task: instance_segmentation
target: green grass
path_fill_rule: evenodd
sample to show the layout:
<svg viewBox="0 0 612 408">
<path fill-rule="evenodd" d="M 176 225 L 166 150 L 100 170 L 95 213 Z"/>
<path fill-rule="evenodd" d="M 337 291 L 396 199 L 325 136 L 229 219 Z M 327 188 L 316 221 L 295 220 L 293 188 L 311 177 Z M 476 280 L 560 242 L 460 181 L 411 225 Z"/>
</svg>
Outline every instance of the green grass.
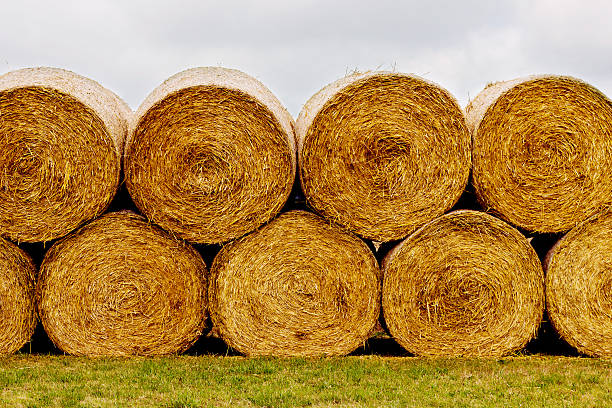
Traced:
<svg viewBox="0 0 612 408">
<path fill-rule="evenodd" d="M 374 406 L 486 407 L 491 406 L 516 407 L 612 407 L 612 361 L 598 359 L 530 356 L 495 360 L 471 359 L 451 359 L 433 360 L 414 358 L 395 358 L 371 356 L 327 359 L 290 359 L 194 356 L 146 359 L 94 359 L 58 356 L 32 355 L 16 355 L 0 359 L 0 407 L 169 407 L 176 408 L 209 406 L 236 407 L 268 406 L 273 407 L 311 406 L 316 407 L 341 406 L 349 407 Z"/>
</svg>

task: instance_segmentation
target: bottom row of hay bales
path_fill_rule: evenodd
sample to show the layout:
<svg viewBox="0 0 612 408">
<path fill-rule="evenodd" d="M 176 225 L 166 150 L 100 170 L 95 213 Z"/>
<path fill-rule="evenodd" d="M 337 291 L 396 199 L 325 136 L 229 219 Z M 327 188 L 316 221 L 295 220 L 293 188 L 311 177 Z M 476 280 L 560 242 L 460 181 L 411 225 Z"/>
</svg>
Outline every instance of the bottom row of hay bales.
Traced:
<svg viewBox="0 0 612 408">
<path fill-rule="evenodd" d="M 2 242 L 0 278 L 0 354 L 17 351 L 31 336 L 36 323 L 35 302 L 43 326 L 57 347 L 70 354 L 96 356 L 173 354 L 188 349 L 211 325 L 229 346 L 246 355 L 307 356 L 346 355 L 363 344 L 375 329 L 382 305 L 385 322 L 391 335 L 410 353 L 427 356 L 503 356 L 521 348 L 536 335 L 544 310 L 544 272 L 534 249 L 518 231 L 490 215 L 473 211 L 457 211 L 438 218 L 403 241 L 386 256 L 381 269 L 366 243 L 314 214 L 292 210 L 251 234 L 224 246 L 208 270 L 197 250 L 145 221 L 141 216 L 127 212 L 109 213 L 52 246 L 46 255 L 34 286 L 34 267 L 26 254 L 11 243 Z M 611 276 L 612 216 L 605 216 L 572 230 L 553 250 L 548 265 L 547 288 L 549 316 L 560 334 L 581 352 L 596 356 L 612 356 Z"/>
</svg>

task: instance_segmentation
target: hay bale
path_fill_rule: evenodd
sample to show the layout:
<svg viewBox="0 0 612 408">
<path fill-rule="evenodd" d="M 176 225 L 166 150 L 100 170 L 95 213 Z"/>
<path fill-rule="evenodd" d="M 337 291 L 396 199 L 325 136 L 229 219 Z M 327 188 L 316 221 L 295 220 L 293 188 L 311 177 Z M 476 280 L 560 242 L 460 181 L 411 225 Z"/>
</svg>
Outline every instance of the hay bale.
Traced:
<svg viewBox="0 0 612 408">
<path fill-rule="evenodd" d="M 365 238 L 383 242 L 403 238 L 426 222 L 442 214 L 456 203 L 467 183 L 470 169 L 470 140 L 462 111 L 452 95 L 437 85 L 416 76 L 386 72 L 369 72 L 345 77 L 325 87 L 308 101 L 300 113 L 296 123 L 301 184 L 308 202 L 317 212 Z"/>
<path fill-rule="evenodd" d="M 353 235 L 345 233 L 314 214 L 301 211 L 291 211 L 282 215 L 259 230 L 224 247 L 212 263 L 209 290 L 209 303 L 213 326 L 230 346 L 247 355 L 302 356 L 342 355 L 351 352 L 366 340 L 376 324 L 379 315 L 380 283 L 380 272 L 373 254 L 364 243 Z"/>
<path fill-rule="evenodd" d="M 571 345 L 582 353 L 593 356 L 612 358 L 612 211 L 599 216 L 591 218 L 570 231 L 550 250 L 545 263 L 546 275 L 546 294 L 548 315 L 557 332 Z"/>
<path fill-rule="evenodd" d="M 239 237 L 255 229 L 278 213 L 288 198 L 295 176 L 295 146 L 292 118 L 270 91 L 255 79 L 239 71 L 221 68 L 195 68 L 180 73 L 170 78 L 150 94 L 136 112 L 125 151 L 125 170 L 127 187 L 138 208 L 153 222 L 187 240 L 200 243 L 220 243 Z"/>
<path fill-rule="evenodd" d="M 535 335 L 541 321 L 544 308 L 544 278 L 540 262 L 534 250 L 520 233 L 502 221 L 484 213 L 472 211 L 456 211 L 441 217 L 427 224 L 403 241 L 388 254 L 383 263 L 384 276 L 382 302 L 384 317 L 391 335 L 409 352 L 422 356 L 501 356 L 522 348 Z"/>
<path fill-rule="evenodd" d="M 1 238 L 0 240 L 0 355 L 9 354 L 18 350 L 31 338 L 37 322 L 34 294 L 35 267 L 30 257 L 15 245 Z"/>
<path fill-rule="evenodd" d="M 0 234 L 15 241 L 34 242 L 51 240 L 65 235 L 86 221 L 99 215 L 108 207 L 119 185 L 122 150 L 127 128 L 128 107 L 117 96 L 94 81 L 65 70 L 50 68 L 29 68 L 8 73 L 0 77 L 0 189 Z"/>
<path fill-rule="evenodd" d="M 107 213 L 51 247 L 42 263 L 37 289 L 40 319 L 51 340 L 66 353 L 91 356 L 162 355 L 184 351 L 192 345 L 205 328 L 206 312 L 206 267 L 200 255 L 187 244 L 172 237 L 157 227 L 148 224 L 143 217 L 127 212 Z"/>
<path fill-rule="evenodd" d="M 467 122 L 473 136 L 473 182 L 477 196 L 483 205 L 514 225 L 535 232 L 564 232 L 612 203 L 612 102 L 595 88 L 575 78 L 555 76 L 533 76 L 494 84 L 484 89 L 466 108 Z"/>
</svg>

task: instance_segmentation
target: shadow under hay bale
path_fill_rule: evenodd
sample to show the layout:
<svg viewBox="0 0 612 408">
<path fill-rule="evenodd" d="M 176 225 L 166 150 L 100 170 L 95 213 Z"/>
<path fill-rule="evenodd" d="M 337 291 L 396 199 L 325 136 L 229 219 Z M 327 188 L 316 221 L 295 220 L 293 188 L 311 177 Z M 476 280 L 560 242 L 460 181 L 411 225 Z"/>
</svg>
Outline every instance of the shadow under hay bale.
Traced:
<svg viewBox="0 0 612 408">
<path fill-rule="evenodd" d="M 148 219 L 176 235 L 195 243 L 212 244 L 226 242 L 252 231 L 275 216 L 283 207 L 292 189 L 296 166 L 293 119 L 272 93 L 255 79 L 239 71 L 220 68 L 197 68 L 182 72 L 170 78 L 150 94 L 135 113 L 125 151 L 124 166 L 127 187 L 136 205 Z"/>
<path fill-rule="evenodd" d="M 420 226 L 448 210 L 457 202 L 467 183 L 470 169 L 470 138 L 462 111 L 452 95 L 437 85 L 415 76 L 388 72 L 369 72 L 344 77 L 322 89 L 307 102 L 300 113 L 296 123 L 301 184 L 308 202 L 317 212 L 365 238 L 383 242 L 403 238 Z"/>
<path fill-rule="evenodd" d="M 34 285 L 35 273 L 35 267 L 30 257 L 13 243 L 0 238 L 0 355 L 14 353 L 30 340 L 35 328 L 37 319 L 36 313 Z"/>
<path fill-rule="evenodd" d="M 209 333 L 209 335 L 201 336 L 195 344 L 183 354 L 195 356 L 201 355 L 224 356 L 238 356 L 240 353 L 228 346 L 221 338 L 214 336 Z"/>
<path fill-rule="evenodd" d="M 299 177 L 296 171 L 296 174 L 293 185 L 292 190 L 287 201 L 285 205 L 281 211 L 283 213 L 295 210 L 310 211 L 310 212 L 315 211 L 309 207 L 300 184 Z"/>
<path fill-rule="evenodd" d="M 46 242 L 26 243 L 21 242 L 18 246 L 29 255 L 33 262 L 36 268 L 36 277 L 38 274 L 38 270 L 41 264 L 45 254 L 48 249 L 52 246 L 55 241 L 50 241 Z"/>
<path fill-rule="evenodd" d="M 562 234 L 556 233 L 551 233 L 547 234 L 536 234 L 529 238 L 530 243 L 538 255 L 543 265 L 549 252 L 556 243 L 562 236 Z"/>
<path fill-rule="evenodd" d="M 64 353 L 55 346 L 48 336 L 44 329 L 43 325 L 38 321 L 35 328 L 32 336 L 29 342 L 24 345 L 20 350 L 21 353 L 37 354 L 46 355 L 60 355 Z"/>
<path fill-rule="evenodd" d="M 377 322 L 380 308 L 380 271 L 372 253 L 361 240 L 313 214 L 302 211 L 294 211 L 283 214 L 259 230 L 224 247 L 215 259 L 211 268 L 209 303 L 213 326 L 228 345 L 246 355 L 300 356 L 326 356 L 347 354 L 365 342 Z"/>
<path fill-rule="evenodd" d="M 138 213 L 139 211 L 128 192 L 125 182 L 122 182 L 120 185 L 114 198 L 111 202 L 107 211 L 107 212 L 126 211 L 130 211 Z M 122 180 L 124 179 L 122 174 Z"/>
<path fill-rule="evenodd" d="M 369 355 L 385 357 L 403 357 L 414 356 L 402 347 L 390 336 L 380 335 L 382 336 L 371 337 L 361 346 L 350 354 L 354 356 L 362 356 Z"/>
<path fill-rule="evenodd" d="M 69 354 L 93 356 L 160 355 L 177 353 L 188 349 L 205 329 L 207 315 L 206 290 L 207 275 L 206 266 L 199 254 L 188 244 L 147 223 L 143 217 L 129 212 L 107 213 L 51 247 L 42 264 L 37 285 L 37 295 L 40 318 L 50 338 L 60 349 Z"/>
<path fill-rule="evenodd" d="M 612 358 L 612 212 L 607 212 L 597 217 L 593 217 L 570 231 L 552 248 L 545 263 L 546 275 L 546 293 L 548 314 L 553 325 L 562 338 L 582 353 L 587 355 Z"/>
<path fill-rule="evenodd" d="M 450 211 L 463 210 L 486 211 L 485 210 L 478 201 L 478 199 L 474 191 L 473 185 L 470 183 L 468 183 L 458 200 L 455 204 Z"/>
<path fill-rule="evenodd" d="M 0 234 L 14 241 L 21 242 L 49 241 L 65 235 L 83 223 L 101 214 L 107 208 L 119 185 L 122 151 L 127 129 L 128 106 L 115 95 L 94 81 L 65 70 L 50 68 L 31 68 L 10 72 L 0 77 L 0 166 L 3 170 L 0 174 Z"/>
<path fill-rule="evenodd" d="M 569 344 L 559 335 L 550 321 L 545 310 L 542 323 L 539 328 L 536 337 L 529 341 L 525 348 L 525 352 L 528 354 L 541 354 L 576 357 L 580 355 L 575 348 Z"/>
<path fill-rule="evenodd" d="M 537 76 L 490 84 L 466 108 L 467 121 L 473 137 L 472 159 L 473 163 L 472 177 L 476 193 L 484 208 L 490 209 L 507 221 L 523 229 L 534 232 L 565 232 L 612 203 L 612 102 L 595 88 L 577 79 L 557 76 Z"/>
<path fill-rule="evenodd" d="M 534 337 L 542 319 L 544 308 L 544 278 L 541 265 L 534 250 L 520 233 L 502 221 L 484 213 L 466 210 L 461 210 L 445 215 L 427 224 L 403 241 L 388 254 L 383 264 L 384 278 L 382 300 L 383 313 L 389 332 L 408 351 L 421 356 L 502 356 L 522 348 Z"/>
</svg>

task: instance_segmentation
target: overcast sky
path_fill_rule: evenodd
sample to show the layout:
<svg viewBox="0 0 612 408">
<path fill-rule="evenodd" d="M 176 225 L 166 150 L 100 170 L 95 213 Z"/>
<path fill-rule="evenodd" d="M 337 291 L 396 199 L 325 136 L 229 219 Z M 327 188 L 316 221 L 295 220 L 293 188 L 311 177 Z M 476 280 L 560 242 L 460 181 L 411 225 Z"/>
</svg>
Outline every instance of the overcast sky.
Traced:
<svg viewBox="0 0 612 408">
<path fill-rule="evenodd" d="M 418 74 L 438 83 L 452 92 L 463 106 L 488 83 L 536 73 L 568 74 L 582 78 L 612 97 L 612 1 L 603 0 L 429 1 L 374 0 L 366 1 L 230 1 L 134 1 L 124 0 L 38 1 L 23 0 L 3 2 L 0 29 L 0 72 L 35 66 L 53 66 L 68 69 L 96 80 L 117 93 L 135 110 L 150 91 L 168 77 L 184 69 L 197 66 L 221 66 L 239 69 L 259 79 L 272 90 L 295 117 L 309 97 L 323 86 L 354 70 L 384 69 Z"/>
</svg>

